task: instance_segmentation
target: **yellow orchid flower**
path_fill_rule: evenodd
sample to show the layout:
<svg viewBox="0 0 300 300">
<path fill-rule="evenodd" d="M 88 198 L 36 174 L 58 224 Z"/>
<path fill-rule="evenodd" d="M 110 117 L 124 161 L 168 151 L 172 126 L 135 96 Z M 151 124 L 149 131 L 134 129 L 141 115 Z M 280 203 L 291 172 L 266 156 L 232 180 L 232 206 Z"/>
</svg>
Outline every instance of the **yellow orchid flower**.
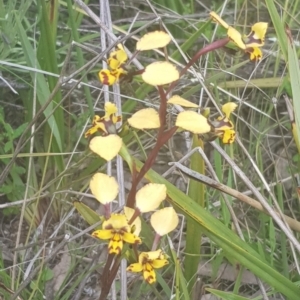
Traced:
<svg viewBox="0 0 300 300">
<path fill-rule="evenodd" d="M 118 44 L 117 46 L 117 50 L 111 52 L 107 61 L 107 62 L 109 66 L 112 70 L 115 70 L 119 68 L 127 61 L 128 57 L 126 52 L 122 44 Z"/>
<path fill-rule="evenodd" d="M 232 102 L 228 102 L 222 106 L 222 112 L 223 112 L 225 116 L 223 117 L 219 116 L 216 120 L 209 122 L 212 126 L 214 133 L 221 139 L 224 144 L 230 144 L 234 142 L 235 140 L 235 136 L 236 134 L 234 129 L 234 125 L 229 119 L 232 112 L 236 109 L 237 106 L 238 105 Z"/>
<path fill-rule="evenodd" d="M 140 244 L 141 240 L 138 236 L 134 235 L 131 231 L 131 227 L 128 223 L 126 216 L 122 214 L 111 214 L 111 217 L 107 220 L 103 222 L 101 230 L 97 230 L 92 233 L 92 236 L 101 239 L 106 240 L 110 240 L 108 246 L 109 253 L 119 255 L 122 250 L 124 242 L 131 244 Z"/>
<path fill-rule="evenodd" d="M 105 105 L 105 115 L 102 117 L 96 115 L 93 120 L 92 126 L 85 134 L 86 138 L 95 133 L 99 132 L 103 135 L 95 137 L 91 140 L 89 145 L 90 149 L 101 157 L 108 161 L 114 158 L 118 153 L 122 146 L 122 140 L 117 134 L 116 123 L 121 121 L 121 116 L 116 116 L 117 108 L 115 104 L 108 101 Z"/>
<path fill-rule="evenodd" d="M 112 85 L 118 81 L 121 77 L 127 74 L 127 71 L 122 68 L 119 68 L 115 70 L 110 70 L 106 69 L 100 70 L 98 74 L 100 80 L 102 84 L 107 85 Z"/>
<path fill-rule="evenodd" d="M 128 57 L 122 45 L 120 44 L 118 45 L 117 46 L 117 50 L 114 51 L 110 53 L 109 57 L 107 60 L 108 65 L 111 69 L 103 69 L 98 73 L 99 79 L 103 84 L 108 85 L 112 85 L 118 81 L 121 77 L 127 74 L 127 72 L 123 67 L 124 63 L 127 61 Z"/>
<path fill-rule="evenodd" d="M 95 115 L 92 123 L 92 127 L 84 134 L 86 138 L 93 134 L 97 132 L 100 132 L 105 136 L 109 134 L 114 134 L 116 133 L 116 129 L 115 125 L 116 123 L 121 121 L 121 116 L 116 116 L 117 110 L 117 108 L 115 104 L 110 102 L 106 102 L 105 105 L 104 109 L 106 114 L 102 117 Z"/>
<path fill-rule="evenodd" d="M 134 272 L 143 272 L 143 276 L 145 281 L 146 281 L 150 284 L 152 284 L 157 281 L 156 280 L 156 274 L 154 269 L 158 269 L 163 267 L 169 263 L 160 249 L 155 251 L 145 252 L 140 253 L 139 257 L 139 261 L 140 262 L 131 264 L 127 269 L 127 271 Z"/>
<path fill-rule="evenodd" d="M 234 28 L 230 26 L 218 15 L 214 12 L 210 12 L 210 15 L 213 20 L 218 23 L 226 29 L 227 29 L 227 34 L 230 39 L 240 48 L 246 52 L 250 54 L 250 60 L 260 60 L 262 56 L 262 51 L 257 47 L 262 47 L 264 44 L 265 35 L 268 27 L 268 23 L 264 22 L 260 22 L 256 23 L 251 27 L 251 31 L 249 35 L 243 36 Z"/>
</svg>

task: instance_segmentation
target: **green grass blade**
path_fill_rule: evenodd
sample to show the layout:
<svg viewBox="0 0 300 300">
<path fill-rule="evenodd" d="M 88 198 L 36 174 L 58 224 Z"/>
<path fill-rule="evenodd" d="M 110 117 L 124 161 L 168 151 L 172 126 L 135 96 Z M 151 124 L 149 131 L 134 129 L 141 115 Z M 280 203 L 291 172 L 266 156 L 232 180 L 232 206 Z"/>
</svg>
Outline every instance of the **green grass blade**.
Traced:
<svg viewBox="0 0 300 300">
<path fill-rule="evenodd" d="M 67 1 L 68 7 L 69 17 L 69 21 L 72 32 L 72 39 L 77 42 L 80 43 L 80 39 L 79 34 L 77 28 L 78 28 L 78 24 L 76 24 L 75 15 L 74 17 L 75 12 L 72 6 L 72 2 L 69 0 Z M 92 117 L 94 115 L 93 102 L 90 90 L 88 86 L 84 85 L 84 87 L 83 87 L 89 110 Z M 78 46 L 76 50 L 78 62 L 77 65 L 78 69 L 84 66 L 85 63 L 82 51 Z M 84 83 L 88 83 L 88 80 L 86 76 L 82 79 Z M 77 17 L 77 12 L 76 15 Z"/>
<path fill-rule="evenodd" d="M 45 1 L 39 1 L 39 6 L 41 13 L 41 19 L 39 23 L 40 31 L 41 31 L 38 45 L 37 54 L 37 58 L 40 64 L 41 69 L 42 69 L 55 74 L 59 74 L 58 63 L 56 57 L 56 41 L 57 19 L 57 15 L 58 5 L 57 0 L 49 2 L 49 5 L 46 5 Z M 60 106 L 53 114 L 59 128 L 60 132 L 61 144 L 63 144 L 64 138 L 64 119 L 63 110 Z M 47 79 L 50 92 L 54 89 L 57 84 L 58 78 L 51 76 L 47 76 Z M 53 98 L 53 103 L 58 103 L 62 98 L 61 92 L 59 90 Z M 63 162 L 56 159 L 56 163 L 57 163 L 61 170 L 63 170 Z M 58 150 L 54 143 L 52 149 L 55 151 Z"/>
<path fill-rule="evenodd" d="M 266 0 L 265 2 L 269 12 L 274 27 L 276 32 L 276 37 L 277 39 L 285 61 L 289 60 L 288 59 L 288 52 L 286 36 L 284 28 L 284 20 L 281 20 L 281 19 L 277 11 L 274 0 Z"/>
<path fill-rule="evenodd" d="M 207 288 L 206 291 L 210 292 L 210 293 L 215 295 L 216 296 L 222 298 L 220 299 L 229 300 L 245 300 L 249 299 L 229 292 L 225 292 L 213 289 Z"/>
<path fill-rule="evenodd" d="M 300 151 L 299 139 L 300 135 L 300 80 L 300 73 L 299 62 L 295 47 L 295 46 L 288 42 L 288 67 L 290 76 L 292 93 L 293 104 L 295 117 L 295 128 L 293 129 L 293 133 L 296 137 L 294 138 L 298 148 L 298 151 Z"/>
<path fill-rule="evenodd" d="M 20 40 L 24 53 L 27 64 L 30 67 L 40 69 L 39 62 L 35 58 L 35 53 L 32 46 L 29 41 L 28 37 L 21 23 L 18 18 L 18 14 L 16 12 L 16 22 L 19 36 Z M 29 72 L 32 78 L 32 81 L 36 80 L 37 88 L 37 97 L 39 102 L 42 107 L 45 103 L 49 97 L 50 93 L 48 85 L 45 78 L 42 74 L 38 73 L 34 74 L 33 72 Z M 47 122 L 51 131 L 52 131 L 60 151 L 62 151 L 62 141 L 59 127 L 53 115 L 50 115 L 53 107 L 51 103 L 44 111 L 45 117 L 49 117 Z"/>
<path fill-rule="evenodd" d="M 201 244 L 201 237 L 202 235 L 201 228 L 195 220 L 191 218 L 187 218 L 186 243 L 186 249 L 185 247 L 186 256 L 184 262 L 184 271 L 185 278 L 188 284 L 188 289 L 191 296 L 194 287 L 197 277 L 198 266 L 200 262 Z M 202 207 L 206 206 L 205 205 L 205 185 L 196 180 L 190 179 L 188 193 L 189 197 Z M 191 169 L 202 174 L 205 174 L 205 169 L 204 162 L 200 155 L 196 151 L 191 157 Z M 203 147 L 203 142 L 199 139 L 197 135 L 193 135 L 193 149 L 197 147 Z"/>
<path fill-rule="evenodd" d="M 199 38 L 207 28 L 211 22 L 206 22 L 195 32 L 180 46 L 181 50 L 184 52 L 188 51 L 191 47 L 193 47 Z M 175 50 L 172 54 L 171 57 L 176 60 L 178 60 L 181 56 L 181 52 L 180 54 L 179 50 Z M 201 47 L 199 44 L 199 48 Z"/>
<path fill-rule="evenodd" d="M 175 267 L 175 273 L 176 281 L 175 288 L 176 300 L 183 299 L 188 300 L 190 299 L 189 292 L 187 288 L 187 282 L 183 273 L 182 270 L 180 263 L 175 251 L 171 248 L 171 257 L 173 261 L 173 263 Z"/>
</svg>

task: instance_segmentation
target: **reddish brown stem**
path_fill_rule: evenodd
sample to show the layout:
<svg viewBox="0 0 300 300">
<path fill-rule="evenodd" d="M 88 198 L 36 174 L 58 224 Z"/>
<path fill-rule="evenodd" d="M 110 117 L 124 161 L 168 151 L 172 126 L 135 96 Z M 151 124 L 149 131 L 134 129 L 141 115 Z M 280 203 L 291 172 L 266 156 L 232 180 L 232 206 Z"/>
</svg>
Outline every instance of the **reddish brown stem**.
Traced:
<svg viewBox="0 0 300 300">
<path fill-rule="evenodd" d="M 136 179 L 137 177 L 137 172 L 135 162 L 133 162 L 132 171 L 132 185 L 128 195 L 127 200 L 126 206 L 130 208 L 134 208 L 135 204 L 135 200 L 137 185 L 138 184 Z"/>
<path fill-rule="evenodd" d="M 159 150 L 161 147 L 161 139 L 163 135 L 165 127 L 166 122 L 167 104 L 167 100 L 166 95 L 162 87 L 163 86 L 158 86 L 158 89 L 161 101 L 160 102 L 159 112 L 160 126 L 157 136 L 157 140 L 155 145 L 153 149 L 149 155 L 145 163 L 139 173 L 137 177 L 137 182 L 141 182 L 140 181 L 151 167 L 153 164 L 158 154 Z"/>
<path fill-rule="evenodd" d="M 104 268 L 102 275 L 102 288 L 99 300 L 103 300 L 107 299 L 107 295 L 108 295 L 113 281 L 115 278 L 120 265 L 120 255 L 116 256 L 114 256 L 115 258 L 114 263 L 110 270 L 108 268 L 108 270 Z M 107 265 L 106 263 L 106 265 L 105 268 Z"/>
<path fill-rule="evenodd" d="M 227 37 L 220 40 L 218 40 L 210 44 L 209 44 L 197 52 L 191 59 L 186 66 L 182 69 L 180 73 L 180 77 L 182 77 L 193 64 L 203 55 L 220 48 L 224 47 L 224 46 L 231 40 Z M 174 88 L 178 82 L 178 81 L 179 80 L 175 81 L 171 84 L 166 92 L 166 94 L 167 94 L 174 89 Z"/>
<path fill-rule="evenodd" d="M 167 103 L 166 95 L 162 87 L 163 86 L 158 86 L 158 90 L 160 95 L 161 102 L 160 103 L 159 111 L 160 127 L 157 136 L 157 140 L 155 145 L 148 157 L 140 172 L 136 177 L 135 180 L 133 180 L 131 189 L 128 195 L 127 201 L 127 205 L 130 207 L 134 207 L 135 197 L 136 193 L 136 189 L 138 184 L 149 169 L 150 169 L 154 162 L 156 157 L 157 157 L 160 147 L 161 149 L 161 144 L 160 140 L 163 135 L 166 121 Z"/>
<path fill-rule="evenodd" d="M 99 300 L 101 299 L 102 293 L 109 293 L 110 287 L 108 284 L 109 278 L 111 277 L 111 273 L 110 270 L 113 260 L 115 256 L 113 254 L 109 254 L 105 265 L 102 273 L 100 281 L 102 290 L 101 289 L 101 294 Z"/>
<path fill-rule="evenodd" d="M 135 208 L 135 210 L 131 218 L 128 223 L 128 225 L 132 225 L 132 224 L 134 221 L 141 213 L 139 210 L 140 209 Z"/>
</svg>

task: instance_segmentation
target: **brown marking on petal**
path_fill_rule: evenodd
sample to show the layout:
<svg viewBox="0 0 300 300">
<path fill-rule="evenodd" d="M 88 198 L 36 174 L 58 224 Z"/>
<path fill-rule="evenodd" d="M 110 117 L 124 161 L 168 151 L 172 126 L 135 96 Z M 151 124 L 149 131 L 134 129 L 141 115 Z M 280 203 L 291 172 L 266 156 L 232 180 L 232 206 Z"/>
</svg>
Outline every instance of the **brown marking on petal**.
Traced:
<svg viewBox="0 0 300 300">
<path fill-rule="evenodd" d="M 105 229 L 111 230 L 114 229 L 112 225 L 111 224 L 108 224 L 102 228 Z"/>
<path fill-rule="evenodd" d="M 109 253 L 110 254 L 114 254 L 119 255 L 121 252 L 121 248 L 119 247 L 113 248 L 115 247 L 112 246 L 108 247 Z"/>
<path fill-rule="evenodd" d="M 250 60 L 253 61 L 257 61 L 261 60 L 262 56 L 263 55 L 259 54 L 256 53 L 254 48 L 250 47 L 250 48 L 245 49 L 245 53 L 249 54 L 250 56 Z"/>
<path fill-rule="evenodd" d="M 122 242 L 122 239 L 121 234 L 115 234 L 112 239 L 114 242 L 118 242 L 118 244 L 121 240 Z"/>
<path fill-rule="evenodd" d="M 109 78 L 106 72 L 102 71 L 100 73 L 101 76 L 100 77 L 101 82 L 106 85 L 109 85 Z M 101 77 L 102 75 L 102 79 Z"/>
<path fill-rule="evenodd" d="M 154 283 L 155 281 L 153 276 L 151 275 L 147 277 L 146 281 L 150 284 Z"/>
<path fill-rule="evenodd" d="M 212 131 L 215 132 L 222 131 L 226 129 L 232 129 L 234 126 L 232 122 L 225 116 L 224 117 L 220 117 L 215 120 L 208 120 L 208 122 L 211 126 L 212 127 Z"/>
<path fill-rule="evenodd" d="M 255 32 L 253 30 L 247 37 L 246 45 L 247 44 L 251 44 L 255 43 L 261 46 L 265 45 L 264 44 L 264 39 L 257 38 L 253 37 L 255 36 Z"/>
</svg>

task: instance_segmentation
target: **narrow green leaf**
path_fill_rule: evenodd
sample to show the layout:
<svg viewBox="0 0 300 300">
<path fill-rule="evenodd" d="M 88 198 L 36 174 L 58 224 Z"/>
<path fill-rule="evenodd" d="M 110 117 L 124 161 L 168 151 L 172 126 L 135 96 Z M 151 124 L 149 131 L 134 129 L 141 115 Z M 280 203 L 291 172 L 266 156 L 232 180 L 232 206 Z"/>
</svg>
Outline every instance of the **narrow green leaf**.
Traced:
<svg viewBox="0 0 300 300">
<path fill-rule="evenodd" d="M 288 61 L 288 53 L 286 36 L 284 28 L 284 20 L 281 20 L 281 19 L 277 11 L 274 0 L 266 0 L 265 2 L 269 12 L 274 27 L 276 32 L 276 38 L 278 38 L 278 42 L 283 55 L 285 61 Z"/>
<path fill-rule="evenodd" d="M 39 23 L 40 31 L 40 38 L 38 43 L 37 54 L 37 58 L 41 69 L 55 74 L 59 74 L 58 64 L 56 57 L 56 39 L 57 21 L 58 1 L 57 0 L 51 1 L 46 5 L 45 1 L 38 1 L 40 12 L 41 10 L 41 19 Z M 60 106 L 53 114 L 56 121 L 57 125 L 60 130 L 60 143 L 63 144 L 64 138 L 64 121 L 63 110 Z M 54 89 L 57 83 L 58 79 L 57 77 L 49 76 L 45 76 L 47 79 L 50 92 Z M 59 103 L 62 98 L 62 93 L 61 95 L 60 89 L 56 94 L 53 99 L 53 103 Z M 57 157 L 56 162 L 60 169 L 63 170 L 63 161 L 58 159 Z M 57 151 L 55 144 L 53 144 L 52 149 L 55 151 Z"/>
<path fill-rule="evenodd" d="M 74 11 L 72 4 L 73 4 L 73 1 L 67 0 L 69 17 L 69 24 L 71 28 L 72 32 L 72 40 L 73 40 L 79 43 L 80 42 L 80 38 L 78 30 L 78 23 L 76 23 L 76 19 L 74 18 L 78 17 L 78 13 Z M 93 102 L 90 90 L 88 86 L 84 85 L 83 90 L 84 88 L 85 98 L 86 98 L 90 113 L 93 117 L 94 113 Z M 76 48 L 77 58 L 78 62 L 77 65 L 78 69 L 84 66 L 85 64 L 83 54 L 81 48 L 77 47 Z M 84 76 L 83 81 L 84 83 L 88 83 L 88 81 L 87 76 Z"/>
<path fill-rule="evenodd" d="M 206 291 L 210 292 L 210 293 L 215 295 L 220 298 L 226 300 L 247 300 L 249 299 L 229 292 L 225 292 L 213 289 L 207 288 L 206 287 Z"/>
<path fill-rule="evenodd" d="M 183 52 L 189 51 L 188 50 L 192 47 L 193 47 L 199 38 L 210 24 L 211 22 L 209 22 L 209 21 L 205 23 L 195 32 L 187 39 L 185 41 L 180 47 Z M 173 59 L 177 60 L 179 59 L 181 55 L 179 51 L 180 50 L 177 50 L 173 52 L 171 56 Z M 199 48 L 201 47 L 199 44 Z"/>
<path fill-rule="evenodd" d="M 183 299 L 188 300 L 190 299 L 189 292 L 187 288 L 187 282 L 185 277 L 183 274 L 181 266 L 176 254 L 174 250 L 172 248 L 171 250 L 171 254 L 175 268 L 175 281 L 176 279 L 175 290 L 176 300 Z"/>
<path fill-rule="evenodd" d="M 293 128 L 293 133 L 295 141 L 297 145 L 298 151 L 300 152 L 299 138 L 300 136 L 300 73 L 299 62 L 295 46 L 288 42 L 288 67 L 290 76 L 292 93 L 293 104 L 295 117 L 295 128 Z"/>
<path fill-rule="evenodd" d="M 202 234 L 201 227 L 194 219 L 188 217 L 187 220 L 186 243 L 186 248 L 185 250 L 186 254 L 184 262 L 185 278 L 188 284 L 188 289 L 191 296 L 194 286 L 197 278 L 196 273 L 197 275 L 198 266 L 200 262 L 201 244 L 201 238 Z M 206 206 L 205 205 L 205 185 L 193 179 L 190 179 L 188 193 L 189 197 L 202 207 Z M 204 174 L 205 170 L 204 162 L 201 156 L 197 151 L 190 157 L 191 161 L 190 168 L 195 171 Z M 192 149 L 199 147 L 203 147 L 202 141 L 194 133 L 193 140 Z"/>
<path fill-rule="evenodd" d="M 81 202 L 77 201 L 74 201 L 73 205 L 89 225 L 92 225 L 100 221 L 101 220 L 99 215 L 94 211 L 86 205 Z M 101 229 L 101 227 L 100 225 L 95 228 L 96 230 Z"/>
<path fill-rule="evenodd" d="M 26 60 L 28 66 L 34 68 L 41 69 L 39 63 L 36 59 L 35 53 L 29 41 L 25 31 L 19 19 L 16 11 L 16 22 L 18 30 L 18 33 L 22 46 Z M 39 102 L 41 106 L 46 102 L 49 97 L 50 93 L 49 88 L 46 81 L 44 76 L 40 73 L 36 73 L 30 72 L 32 78 L 32 82 L 36 80 L 37 88 L 37 97 Z M 47 121 L 50 129 L 52 131 L 60 151 L 62 151 L 62 145 L 60 131 L 57 123 L 54 117 L 51 113 L 53 106 L 51 103 L 44 111 L 45 117 L 50 117 Z"/>
</svg>

